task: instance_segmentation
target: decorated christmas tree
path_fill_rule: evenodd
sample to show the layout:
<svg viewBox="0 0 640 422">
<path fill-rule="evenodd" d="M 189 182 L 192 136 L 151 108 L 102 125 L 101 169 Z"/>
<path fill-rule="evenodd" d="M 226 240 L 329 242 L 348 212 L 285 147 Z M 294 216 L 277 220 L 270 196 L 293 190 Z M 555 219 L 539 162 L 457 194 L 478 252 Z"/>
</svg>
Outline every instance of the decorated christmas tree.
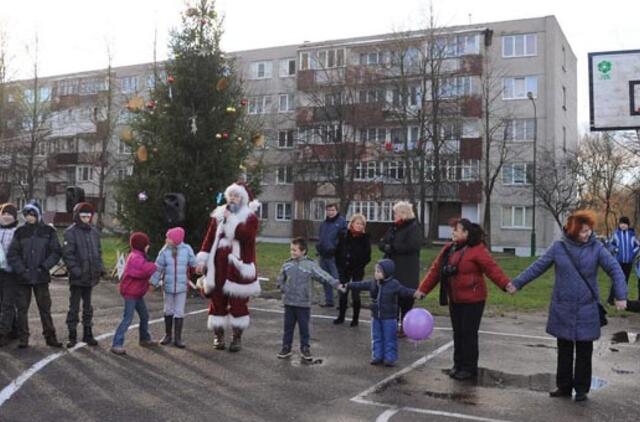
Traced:
<svg viewBox="0 0 640 422">
<path fill-rule="evenodd" d="M 226 58 L 219 48 L 222 31 L 221 22 L 211 0 L 198 0 L 198 4 L 187 8 L 183 14 L 181 28 L 171 34 L 170 58 L 163 67 L 156 72 L 156 83 L 148 101 L 144 102 L 137 98 L 127 104 L 132 117 L 129 140 L 134 158 L 133 175 L 118 183 L 117 198 L 122 207 L 118 217 L 128 231 L 143 231 L 150 236 L 154 251 L 162 245 L 167 227 L 174 225 L 165 220 L 163 201 L 167 193 L 182 193 L 186 201 L 186 218 L 183 225 L 187 234 L 187 242 L 197 248 L 207 226 L 209 213 L 216 205 L 216 200 L 227 185 L 237 180 L 244 172 L 243 164 L 252 149 L 251 136 L 255 132 L 246 124 L 242 86 L 232 60 Z"/>
</svg>

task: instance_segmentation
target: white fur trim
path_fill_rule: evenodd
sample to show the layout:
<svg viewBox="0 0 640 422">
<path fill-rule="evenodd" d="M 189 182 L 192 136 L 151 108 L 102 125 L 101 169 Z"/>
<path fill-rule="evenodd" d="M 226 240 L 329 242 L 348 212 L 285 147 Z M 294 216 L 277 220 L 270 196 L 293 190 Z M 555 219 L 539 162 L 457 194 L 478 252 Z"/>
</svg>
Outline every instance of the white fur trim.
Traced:
<svg viewBox="0 0 640 422">
<path fill-rule="evenodd" d="M 201 251 L 197 254 L 196 259 L 197 264 L 206 264 L 208 257 L 209 253 L 207 252 Z"/>
<path fill-rule="evenodd" d="M 239 272 L 241 277 L 245 280 L 255 280 L 256 276 L 256 268 L 254 263 L 248 263 L 250 264 L 245 263 L 238 258 L 233 254 L 229 254 L 228 257 L 229 263 L 233 264 L 233 265 Z"/>
<path fill-rule="evenodd" d="M 256 200 L 252 200 L 248 205 L 252 212 L 256 213 L 257 211 L 260 207 L 262 205 L 260 201 Z"/>
<path fill-rule="evenodd" d="M 211 212 L 210 216 L 214 218 L 219 222 L 223 220 L 224 216 L 224 212 L 226 208 L 226 205 L 221 205 L 217 207 Z"/>
<path fill-rule="evenodd" d="M 247 329 L 250 323 L 250 316 L 248 315 L 243 316 L 239 317 L 234 317 L 231 315 L 229 315 L 230 322 L 232 327 L 235 328 L 239 328 L 243 330 Z"/>
<path fill-rule="evenodd" d="M 230 193 L 237 193 L 242 199 L 242 204 L 246 206 L 249 202 L 249 196 L 247 191 L 246 188 L 236 183 L 233 183 L 227 187 L 224 194 L 228 202 L 229 198 Z"/>
<path fill-rule="evenodd" d="M 249 216 L 253 214 L 250 208 L 246 206 L 242 206 L 236 213 L 232 213 L 223 221 L 222 225 L 224 229 L 225 237 L 229 239 L 235 239 L 235 231 L 238 225 L 246 222 Z"/>
<path fill-rule="evenodd" d="M 207 329 L 211 331 L 213 331 L 215 328 L 226 327 L 228 323 L 228 315 L 224 316 L 209 315 L 208 318 L 207 325 Z"/>
<path fill-rule="evenodd" d="M 221 238 L 218 244 L 218 249 L 223 248 L 227 248 L 232 246 L 230 241 L 226 238 Z"/>
<path fill-rule="evenodd" d="M 247 298 L 253 296 L 258 296 L 261 291 L 260 285 L 258 280 L 251 283 L 246 284 L 242 284 L 228 280 L 226 281 L 223 288 L 224 293 L 230 296 L 236 297 Z"/>
</svg>

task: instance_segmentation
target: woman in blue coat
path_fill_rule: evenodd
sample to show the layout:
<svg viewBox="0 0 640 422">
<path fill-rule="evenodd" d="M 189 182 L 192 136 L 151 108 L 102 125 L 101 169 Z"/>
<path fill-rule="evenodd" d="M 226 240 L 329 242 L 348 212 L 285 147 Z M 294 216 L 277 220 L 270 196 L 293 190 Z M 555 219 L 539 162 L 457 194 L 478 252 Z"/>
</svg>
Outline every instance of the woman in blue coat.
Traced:
<svg viewBox="0 0 640 422">
<path fill-rule="evenodd" d="M 612 280 L 618 309 L 625 309 L 627 293 L 624 275 L 618 263 L 596 238 L 592 230 L 595 222 L 594 213 L 587 211 L 579 211 L 568 217 L 563 238 L 553 243 L 547 252 L 516 278 L 511 281 L 516 289 L 520 289 L 543 274 L 550 266 L 555 264 L 555 279 L 550 306 L 546 332 L 557 338 L 558 352 L 556 382 L 557 390 L 550 392 L 550 397 L 571 397 L 572 389 L 576 392 L 575 401 L 585 401 L 591 385 L 591 361 L 594 341 L 600 337 L 600 321 L 598 305 L 593 293 L 599 298 L 597 278 L 599 267 L 603 268 Z M 574 366 L 574 348 L 575 350 L 575 369 Z"/>
</svg>

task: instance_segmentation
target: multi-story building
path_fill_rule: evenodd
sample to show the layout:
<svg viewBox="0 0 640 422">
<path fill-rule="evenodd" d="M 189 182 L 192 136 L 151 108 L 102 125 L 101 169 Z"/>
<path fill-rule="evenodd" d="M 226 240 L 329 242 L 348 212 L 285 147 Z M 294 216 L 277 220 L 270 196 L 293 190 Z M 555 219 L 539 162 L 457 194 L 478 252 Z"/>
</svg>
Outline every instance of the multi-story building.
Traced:
<svg viewBox="0 0 640 422">
<path fill-rule="evenodd" d="M 532 175 L 534 148 L 547 159 L 561 160 L 564 153 L 575 149 L 577 141 L 576 59 L 554 16 L 453 27 L 437 30 L 352 38 L 236 52 L 231 54 L 238 60 L 248 101 L 247 114 L 262 125 L 265 142 L 254 153 L 262 171 L 261 211 L 263 239 L 282 240 L 301 234 L 313 235 L 324 216 L 324 204 L 348 198 L 347 214 L 362 212 L 370 222 L 369 229 L 376 235 L 392 221 L 391 207 L 396 200 L 416 199 L 420 184 L 415 180 L 424 180 L 425 202 L 415 202 L 428 219 L 436 181 L 439 189 L 438 238 L 450 237 L 449 219 L 462 216 L 482 223 L 484 208 L 483 183 L 485 122 L 502 125 L 495 136 L 513 151 L 502 163 L 497 153 L 490 156 L 491 165 L 503 164 L 491 201 L 492 246 L 495 251 L 513 250 L 520 255 L 529 254 L 532 224 Z M 42 150 L 57 171 L 46 174 L 41 194 L 47 211 L 63 211 L 63 185 L 74 183 L 83 185 L 91 198 L 95 188 L 91 167 L 82 161 L 83 153 L 90 145 L 82 142 L 97 135 L 96 124 L 88 125 L 100 88 L 100 71 L 42 79 L 42 84 L 48 86 L 59 110 L 59 126 L 51 133 L 49 145 Z M 150 64 L 114 69 L 122 104 L 132 97 L 142 96 L 153 79 Z M 536 207 L 537 250 L 542 249 L 556 237 L 559 231 L 552 217 L 540 207 Z M 419 57 L 433 58 L 433 45 L 440 50 L 438 73 L 426 74 Z M 113 157 L 129 152 L 122 140 L 126 131 L 124 119 L 113 140 Z M 497 98 L 487 105 L 482 94 L 487 83 L 497 85 Z M 434 164 L 430 127 L 438 129 L 438 165 Z M 110 180 L 127 175 L 130 163 L 118 163 Z M 433 127 L 434 98 L 440 102 L 441 120 Z M 108 190 L 107 214 L 117 208 Z M 89 90 L 85 87 L 92 79 L 96 87 Z"/>
</svg>

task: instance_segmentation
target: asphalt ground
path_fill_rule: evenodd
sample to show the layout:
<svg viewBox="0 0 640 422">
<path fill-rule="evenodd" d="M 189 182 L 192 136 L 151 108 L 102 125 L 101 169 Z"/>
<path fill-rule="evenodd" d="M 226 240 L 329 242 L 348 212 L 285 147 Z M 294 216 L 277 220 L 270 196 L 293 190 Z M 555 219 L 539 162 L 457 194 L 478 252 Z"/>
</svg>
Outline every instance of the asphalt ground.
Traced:
<svg viewBox="0 0 640 422">
<path fill-rule="evenodd" d="M 243 337 L 243 350 L 238 353 L 213 350 L 211 333 L 206 330 L 206 300 L 189 298 L 183 336 L 187 346 L 186 350 L 164 345 L 149 349 L 139 347 L 136 328 L 129 330 L 125 346 L 128 354 L 122 358 L 109 352 L 113 333 L 122 316 L 122 300 L 114 283 L 103 282 L 94 290 L 94 333 L 101 339 L 97 348 L 80 344 L 71 350 L 51 349 L 44 344 L 35 302 L 30 314 L 31 347 L 20 351 L 14 343 L 0 349 L 0 421 L 334 421 L 444 421 L 467 420 L 492 421 L 637 421 L 640 417 L 640 343 L 611 342 L 615 333 L 640 331 L 640 317 L 612 318 L 594 348 L 593 389 L 587 402 L 577 403 L 570 399 L 550 399 L 547 392 L 553 388 L 556 356 L 555 340 L 544 333 L 545 315 L 513 315 L 484 319 L 481 327 L 480 374 L 475 382 L 452 381 L 443 371 L 451 366 L 452 344 L 448 318 L 437 318 L 433 337 L 416 345 L 403 338 L 399 343 L 399 360 L 394 368 L 369 366 L 370 352 L 369 313 L 364 309 L 359 327 L 331 324 L 336 310 L 312 307 L 312 363 L 303 363 L 298 352 L 298 333 L 294 338 L 294 356 L 286 361 L 275 358 L 281 346 L 283 318 L 279 299 L 252 299 L 251 325 Z M 60 340 L 66 339 L 65 317 L 68 304 L 68 288 L 65 280 L 55 280 L 51 285 L 54 319 Z M 161 293 L 152 291 L 146 298 L 152 321 L 151 332 L 158 339 L 163 333 Z"/>
</svg>

